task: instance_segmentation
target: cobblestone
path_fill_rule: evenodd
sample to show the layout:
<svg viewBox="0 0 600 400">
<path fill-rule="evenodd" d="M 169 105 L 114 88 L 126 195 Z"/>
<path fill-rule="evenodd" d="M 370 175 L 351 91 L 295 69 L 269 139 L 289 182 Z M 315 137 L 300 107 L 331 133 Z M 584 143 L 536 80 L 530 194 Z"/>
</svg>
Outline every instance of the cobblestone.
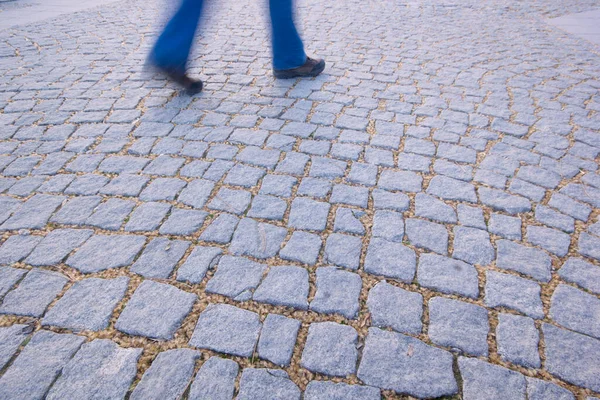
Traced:
<svg viewBox="0 0 600 400">
<path fill-rule="evenodd" d="M 356 346 L 358 335 L 354 328 L 331 322 L 311 323 L 302 356 L 301 362 L 303 367 L 311 371 L 320 373 L 331 376 L 344 376 L 355 373 L 358 354 Z"/>
</svg>

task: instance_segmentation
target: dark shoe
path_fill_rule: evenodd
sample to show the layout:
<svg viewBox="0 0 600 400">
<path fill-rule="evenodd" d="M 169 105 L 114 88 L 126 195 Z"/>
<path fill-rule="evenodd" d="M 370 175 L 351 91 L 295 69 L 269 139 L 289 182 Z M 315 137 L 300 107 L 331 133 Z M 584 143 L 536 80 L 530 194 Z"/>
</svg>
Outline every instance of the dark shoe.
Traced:
<svg viewBox="0 0 600 400">
<path fill-rule="evenodd" d="M 294 68 L 290 69 L 280 70 L 274 69 L 273 71 L 275 78 L 282 79 L 288 79 L 300 77 L 314 77 L 320 74 L 324 70 L 325 66 L 325 62 L 322 58 L 318 60 L 307 57 L 306 62 L 301 66 Z"/>
<path fill-rule="evenodd" d="M 166 69 L 158 69 L 163 73 L 171 80 L 178 84 L 184 89 L 187 94 L 192 95 L 196 94 L 202 91 L 203 87 L 203 84 L 201 80 L 195 80 L 190 78 L 187 74 Z"/>
</svg>

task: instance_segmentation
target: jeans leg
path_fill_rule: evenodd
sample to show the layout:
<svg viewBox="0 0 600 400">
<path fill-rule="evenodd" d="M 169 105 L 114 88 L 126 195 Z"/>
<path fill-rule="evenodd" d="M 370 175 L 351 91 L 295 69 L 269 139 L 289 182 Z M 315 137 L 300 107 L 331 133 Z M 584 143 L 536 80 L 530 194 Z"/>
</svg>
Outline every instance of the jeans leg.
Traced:
<svg viewBox="0 0 600 400">
<path fill-rule="evenodd" d="M 152 50 L 150 57 L 151 61 L 159 67 L 163 68 L 174 69 L 184 73 L 194 37 L 202 10 L 203 0 L 182 0 L 180 7 L 170 20 L 159 37 Z"/>
<path fill-rule="evenodd" d="M 293 0 L 269 0 L 269 5 L 272 33 L 273 65 L 274 69 L 288 69 L 295 68 L 304 64 L 306 60 L 306 56 L 301 38 L 300 38 L 293 21 Z"/>
</svg>

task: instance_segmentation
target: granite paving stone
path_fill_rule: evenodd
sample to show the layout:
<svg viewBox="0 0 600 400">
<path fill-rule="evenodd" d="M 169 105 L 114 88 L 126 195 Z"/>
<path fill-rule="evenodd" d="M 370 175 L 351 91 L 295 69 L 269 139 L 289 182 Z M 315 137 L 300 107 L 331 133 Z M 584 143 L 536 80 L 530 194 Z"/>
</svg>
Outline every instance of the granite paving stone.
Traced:
<svg viewBox="0 0 600 400">
<path fill-rule="evenodd" d="M 502 269 L 510 270 L 522 273 L 542 282 L 548 282 L 551 278 L 551 259 L 549 255 L 542 250 L 521 245 L 517 243 L 506 240 L 500 240 L 496 242 L 497 248 L 496 266 Z"/>
<path fill-rule="evenodd" d="M 250 260 L 243 257 L 224 256 L 218 261 L 216 273 L 209 281 L 206 287 L 207 293 L 217 293 L 231 298 L 237 301 L 245 301 L 252 298 L 252 293 L 260 283 L 267 266 Z"/>
<path fill-rule="evenodd" d="M 84 337 L 68 334 L 60 334 L 43 330 L 36 332 L 26 346 L 12 363 L 0 379 L 0 396 L 5 399 L 43 399 L 56 378 L 85 341 Z"/>
<path fill-rule="evenodd" d="M 308 273 L 306 269 L 300 267 L 288 266 L 272 266 L 269 271 L 252 296 L 253 300 L 278 306 L 286 306 L 304 310 L 308 308 L 307 298 L 309 292 L 308 277 Z"/>
<path fill-rule="evenodd" d="M 459 389 L 452 369 L 453 357 L 449 352 L 426 344 L 415 338 L 398 333 L 386 331 L 376 328 L 369 328 L 357 376 L 365 384 L 417 397 L 431 398 L 456 394 Z"/>
<path fill-rule="evenodd" d="M 291 360 L 301 322 L 292 318 L 285 317 L 277 314 L 268 314 L 264 321 L 257 347 L 257 351 L 260 358 L 270 361 L 282 367 L 288 366 Z"/>
<path fill-rule="evenodd" d="M 46 270 L 38 270 L 34 269 L 27 273 L 16 288 L 6 294 L 0 306 L 0 314 L 11 314 L 34 317 L 41 317 L 45 312 L 48 306 L 58 295 L 67 283 L 68 279 L 63 275 L 59 273 Z"/>
<path fill-rule="evenodd" d="M 213 356 L 203 363 L 196 376 L 191 386 L 188 397 L 191 400 L 201 400 L 205 399 L 218 400 L 232 400 L 235 388 L 235 381 L 238 374 L 239 368 L 238 364 L 234 361 Z"/>
<path fill-rule="evenodd" d="M 67 225 L 73 225 L 80 226 L 84 224 L 87 219 L 93 212 L 103 199 L 99 196 L 79 196 L 71 198 L 65 202 L 59 210 L 50 218 L 50 222 Z"/>
<path fill-rule="evenodd" d="M 539 284 L 533 281 L 516 276 L 492 271 L 487 271 L 486 275 L 485 296 L 485 304 L 489 307 L 506 307 L 518 311 L 536 319 L 543 319 L 544 313 L 541 298 L 541 288 Z"/>
<path fill-rule="evenodd" d="M 252 201 L 252 204 L 246 215 L 253 218 L 261 218 L 271 220 L 282 220 L 288 205 L 285 201 L 274 196 L 264 195 L 256 195 Z"/>
<path fill-rule="evenodd" d="M 384 239 L 376 238 L 372 238 L 368 247 L 364 265 L 364 271 L 371 274 L 380 275 L 405 282 L 412 282 L 416 271 L 416 256 L 413 250 L 399 243 L 391 242 Z"/>
<path fill-rule="evenodd" d="M 44 227 L 51 216 L 63 202 L 65 198 L 62 196 L 58 196 L 42 194 L 36 194 L 23 203 L 13 214 L 13 215 L 0 226 L 0 230 L 36 229 L 40 229 Z"/>
<path fill-rule="evenodd" d="M 543 324 L 542 327 L 545 343 L 545 353 L 546 357 L 545 364 L 546 369 L 553 375 L 562 379 L 569 383 L 596 391 L 600 391 L 600 382 L 598 381 L 597 366 L 600 359 L 600 341 L 593 338 L 548 324 Z M 581 365 L 595 366 L 590 368 L 582 368 Z"/>
<path fill-rule="evenodd" d="M 600 267 L 590 263 L 582 259 L 571 257 L 566 261 L 558 271 L 558 275 L 567 282 L 572 282 L 589 291 L 596 294 L 600 294 Z"/>
<path fill-rule="evenodd" d="M 561 257 L 565 256 L 568 252 L 570 244 L 570 236 L 563 232 L 553 229 L 545 227 L 531 225 L 527 227 L 527 240 L 532 244 L 541 247 L 551 253 Z"/>
<path fill-rule="evenodd" d="M 408 291 L 390 284 L 384 280 L 375 285 L 369 292 L 367 300 L 367 306 L 371 315 L 372 325 L 383 328 L 389 327 L 400 333 L 419 334 L 422 328 L 423 298 L 421 294 Z"/>
<path fill-rule="evenodd" d="M 173 208 L 171 211 L 169 216 L 159 229 L 159 233 L 163 234 L 178 235 L 192 235 L 200 229 L 204 222 L 208 214 L 206 211 L 194 210 L 179 208 Z"/>
<path fill-rule="evenodd" d="M 344 232 L 353 234 L 364 235 L 365 231 L 364 225 L 359 219 L 366 214 L 362 211 L 345 208 L 341 207 L 337 209 L 335 214 L 334 227 L 334 232 Z"/>
<path fill-rule="evenodd" d="M 360 276 L 355 273 L 332 267 L 322 267 L 316 269 L 316 292 L 314 298 L 310 304 L 310 309 L 317 312 L 325 314 L 340 314 L 350 319 L 356 318 L 359 310 L 359 299 L 362 283 Z"/>
<path fill-rule="evenodd" d="M 239 218 L 231 214 L 226 213 L 222 213 L 211 221 L 209 225 L 204 230 L 200 236 L 200 240 L 216 243 L 223 244 L 229 243 L 231 240 L 234 232 L 239 222 Z"/>
<path fill-rule="evenodd" d="M 134 209 L 124 227 L 125 231 L 131 232 L 154 231 L 158 228 L 172 207 L 168 204 L 156 202 L 146 202 L 148 203 L 143 203 Z"/>
<path fill-rule="evenodd" d="M 358 334 L 352 327 L 332 322 L 315 322 L 310 325 L 306 342 L 302 353 L 301 362 L 302 367 L 314 372 L 320 373 L 331 376 L 339 376 L 343 377 L 355 373 L 358 355 L 357 346 Z"/>
<path fill-rule="evenodd" d="M 181 281 L 186 281 L 192 283 L 200 283 L 204 278 L 207 271 L 215 266 L 220 259 L 223 252 L 221 248 L 215 247 L 195 246 L 182 265 L 178 268 L 176 280 Z"/>
<path fill-rule="evenodd" d="M 107 328 L 114 309 L 123 298 L 128 287 L 129 277 L 118 277 L 112 279 L 88 278 L 75 283 L 46 314 L 42 320 L 42 325 L 69 329 L 75 331 L 85 330 L 98 331 Z"/>
<path fill-rule="evenodd" d="M 472 304 L 461 301 L 439 297 L 435 297 L 429 300 L 429 317 L 430 321 L 428 333 L 430 339 L 435 343 L 439 345 L 458 349 L 467 354 L 478 356 L 488 356 L 488 350 L 487 335 L 489 330 L 488 313 L 485 308 Z"/>
<path fill-rule="evenodd" d="M 489 234 L 485 231 L 473 228 L 456 226 L 454 228 L 454 247 L 452 255 L 453 257 L 471 264 L 488 265 L 495 259 L 495 250 L 490 241 Z"/>
<path fill-rule="evenodd" d="M 534 378 L 526 377 L 527 385 L 527 398 L 531 400 L 542 400 L 546 399 L 567 400 L 574 400 L 575 396 L 568 390 L 554 383 L 549 382 Z"/>
<path fill-rule="evenodd" d="M 224 211 L 239 215 L 244 213 L 251 201 L 251 195 L 249 192 L 242 190 L 237 190 L 226 188 L 221 188 L 217 193 L 213 199 L 209 202 L 208 207 L 209 209 Z"/>
<path fill-rule="evenodd" d="M 521 374 L 517 372 L 473 358 L 459 357 L 458 362 L 459 369 L 463 380 L 463 398 L 466 399 L 526 399 L 526 384 L 525 377 Z"/>
<path fill-rule="evenodd" d="M 188 386 L 194 372 L 195 361 L 200 357 L 200 353 L 196 351 L 188 349 L 174 349 L 160 352 L 145 373 L 131 394 L 130 399 L 139 399 L 158 398 L 168 400 L 176 400 L 181 397 Z"/>
<path fill-rule="evenodd" d="M 93 235 L 73 254 L 66 261 L 67 265 L 84 273 L 90 273 L 102 271 L 107 269 L 127 266 L 131 264 L 144 245 L 146 240 L 145 236 L 129 235 Z"/>
<path fill-rule="evenodd" d="M 50 390 L 46 398 L 50 399 L 73 398 L 92 398 L 96 397 L 117 398 L 124 397 L 135 377 L 137 369 L 137 362 L 142 353 L 142 348 L 122 348 L 110 340 L 104 339 L 96 339 L 81 346 L 81 348 L 63 369 L 62 373 Z"/>
<path fill-rule="evenodd" d="M 362 240 L 357 237 L 343 234 L 333 233 L 328 236 L 325 246 L 324 253 L 324 258 L 326 262 L 339 266 L 353 270 L 358 269 L 362 247 Z"/>
<path fill-rule="evenodd" d="M 189 344 L 192 346 L 216 351 L 222 353 L 244 357 L 250 357 L 254 350 L 261 328 L 261 324 L 258 314 L 229 305 L 225 304 L 209 304 L 209 306 L 201 313 Z"/>
<path fill-rule="evenodd" d="M 159 237 L 154 239 L 149 242 L 136 262 L 131 266 L 130 270 L 135 273 L 143 276 L 146 278 L 158 278 L 167 279 L 171 274 L 175 266 L 182 257 L 188 248 L 190 243 L 186 241 L 176 240 L 170 240 L 166 238 Z"/>
<path fill-rule="evenodd" d="M 406 232 L 408 240 L 412 245 L 419 247 L 445 255 L 448 255 L 448 233 L 445 226 L 424 220 L 413 218 L 408 218 L 406 221 Z"/>
<path fill-rule="evenodd" d="M 28 325 L 20 324 L 16 324 L 9 326 L 0 328 L 0 369 L 4 369 L 4 368 L 17 351 L 22 343 L 24 342 L 29 335 L 28 330 Z"/>
<path fill-rule="evenodd" d="M 370 386 L 352 385 L 341 382 L 337 383 L 330 381 L 321 381 L 313 380 L 308 384 L 304 393 L 304 400 L 341 400 L 345 399 L 366 400 L 379 400 L 381 397 L 379 389 Z"/>
<path fill-rule="evenodd" d="M 34 235 L 11 235 L 0 247 L 0 265 L 11 265 L 20 261 L 27 257 L 44 238 L 45 237 Z M 6 273 L 13 269 L 5 269 Z M 3 293 L 0 289 L 0 295 Z"/>
<path fill-rule="evenodd" d="M 497 213 L 492 213 L 489 219 L 488 226 L 488 231 L 493 234 L 498 235 L 506 239 L 513 240 L 521 240 L 522 236 L 521 231 L 521 225 L 522 223 L 520 218 Z"/>
<path fill-rule="evenodd" d="M 277 226 L 265 223 L 260 223 L 250 218 L 243 218 L 239 223 L 234 233 L 229 249 L 233 255 L 248 256 L 264 259 L 272 257 L 278 253 L 281 245 L 287 233 L 285 229 Z"/>
<path fill-rule="evenodd" d="M 247 400 L 268 398 L 275 400 L 301 400 L 301 392 L 295 383 L 291 380 L 286 372 L 282 370 L 257 368 L 247 368 L 243 370 L 239 383 L 239 392 L 236 399 L 241 400 Z"/>
<path fill-rule="evenodd" d="M 600 312 L 600 299 L 583 291 L 564 284 L 559 284 L 555 290 L 551 298 L 550 317 L 559 324 L 569 329 L 600 339 L 600 321 L 597 317 Z"/>
<path fill-rule="evenodd" d="M 424 253 L 420 255 L 417 273 L 417 280 L 420 285 L 448 294 L 456 294 L 472 298 L 477 298 L 479 293 L 479 288 L 478 273 L 474 266 L 462 261 L 434 254 Z"/>
<path fill-rule="evenodd" d="M 288 220 L 288 226 L 298 229 L 322 231 L 325 228 L 330 207 L 329 203 L 315 201 L 307 198 L 300 197 L 295 199 L 292 203 Z"/>
<path fill-rule="evenodd" d="M 82 244 L 93 234 L 93 230 L 81 229 L 56 229 L 47 234 L 26 259 L 25 262 L 34 266 L 44 266 L 55 265 L 61 262 L 69 253 Z"/>
<path fill-rule="evenodd" d="M 174 286 L 145 279 L 137 288 L 121 313 L 115 325 L 116 329 L 127 334 L 161 340 L 170 340 L 189 312 L 197 299 L 196 295 L 179 289 Z"/>
<path fill-rule="evenodd" d="M 580 235 L 578 242 L 578 252 L 582 255 L 589 257 L 595 260 L 600 260 L 600 238 L 596 237 L 585 232 Z"/>
<path fill-rule="evenodd" d="M 540 357 L 538 352 L 539 334 L 533 319 L 526 317 L 503 313 L 498 314 L 498 324 L 496 328 L 496 336 L 498 344 L 498 353 L 504 360 L 529 368 L 540 368 L 541 364 Z"/>
</svg>

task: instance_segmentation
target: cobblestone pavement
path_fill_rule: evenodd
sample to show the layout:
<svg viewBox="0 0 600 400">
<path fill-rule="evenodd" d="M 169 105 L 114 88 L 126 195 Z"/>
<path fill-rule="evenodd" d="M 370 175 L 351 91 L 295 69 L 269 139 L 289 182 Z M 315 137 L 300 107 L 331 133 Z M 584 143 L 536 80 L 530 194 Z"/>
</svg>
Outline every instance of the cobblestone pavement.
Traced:
<svg viewBox="0 0 600 400">
<path fill-rule="evenodd" d="M 248 0 L 213 1 L 192 62 L 192 73 L 206 80 L 206 91 L 194 97 L 180 96 L 171 84 L 143 72 L 142 64 L 157 29 L 162 2 L 129 0 L 0 33 L 0 399 L 152 399 L 341 399 L 418 398 L 511 399 L 592 399 L 600 397 L 600 121 L 600 58 L 597 47 L 546 24 L 543 19 L 597 8 L 597 0 L 479 1 L 300 1 L 299 17 L 309 52 L 326 58 L 329 67 L 315 80 L 276 81 L 271 77 L 268 38 L 260 3 Z"/>
</svg>

